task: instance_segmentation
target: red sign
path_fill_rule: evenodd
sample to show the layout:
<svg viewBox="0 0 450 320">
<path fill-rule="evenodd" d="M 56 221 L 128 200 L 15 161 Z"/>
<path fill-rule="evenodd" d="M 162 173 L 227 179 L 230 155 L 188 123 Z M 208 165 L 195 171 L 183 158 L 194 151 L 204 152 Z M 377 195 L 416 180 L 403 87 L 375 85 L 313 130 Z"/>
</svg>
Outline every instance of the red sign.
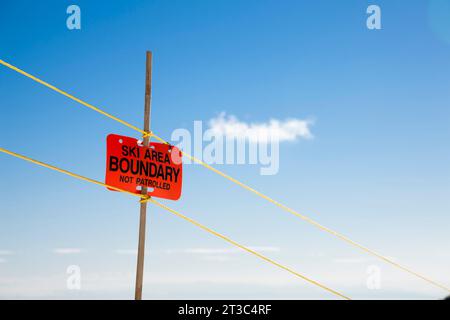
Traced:
<svg viewBox="0 0 450 320">
<path fill-rule="evenodd" d="M 110 134 L 107 138 L 107 153 L 106 174 L 105 183 L 115 187 L 140 194 L 142 187 L 147 187 L 149 196 L 176 200 L 180 199 L 182 186 L 182 156 L 179 149 L 171 145 L 160 143 L 150 143 L 149 147 L 142 146 L 137 139 L 120 135 Z"/>
</svg>

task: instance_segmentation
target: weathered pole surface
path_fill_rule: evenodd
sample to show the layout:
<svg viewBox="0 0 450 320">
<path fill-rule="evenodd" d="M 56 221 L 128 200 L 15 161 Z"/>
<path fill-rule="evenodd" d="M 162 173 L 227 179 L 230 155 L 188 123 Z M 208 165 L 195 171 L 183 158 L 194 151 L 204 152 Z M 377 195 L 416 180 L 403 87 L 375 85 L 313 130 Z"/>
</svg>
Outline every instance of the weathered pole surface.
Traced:
<svg viewBox="0 0 450 320">
<path fill-rule="evenodd" d="M 136 282 L 135 291 L 135 300 L 142 300 L 143 276 L 145 249 L 146 225 L 147 203 L 145 202 L 140 204 L 140 215 L 139 234 L 139 238 L 137 260 Z M 152 69 L 152 51 L 146 51 L 146 70 L 145 93 L 144 125 L 144 131 L 149 132 L 150 130 L 150 122 L 151 100 L 151 91 Z M 149 136 L 144 136 L 143 141 L 143 146 L 149 146 L 150 138 Z M 147 188 L 142 186 L 141 194 L 147 194 Z"/>
</svg>

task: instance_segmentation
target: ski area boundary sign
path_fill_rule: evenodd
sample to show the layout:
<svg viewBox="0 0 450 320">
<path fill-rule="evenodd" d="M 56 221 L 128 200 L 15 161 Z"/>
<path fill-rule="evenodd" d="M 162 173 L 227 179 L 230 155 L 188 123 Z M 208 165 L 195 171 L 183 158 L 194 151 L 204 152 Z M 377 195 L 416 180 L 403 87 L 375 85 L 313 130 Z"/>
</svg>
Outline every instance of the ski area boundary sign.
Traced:
<svg viewBox="0 0 450 320">
<path fill-rule="evenodd" d="M 177 148 L 168 144 L 158 143 L 152 143 L 147 147 L 143 146 L 140 141 L 134 138 L 113 134 L 107 135 L 107 149 L 106 172 L 105 183 L 112 186 L 139 194 L 141 194 L 142 187 L 147 187 L 149 196 L 174 200 L 178 200 L 181 196 L 182 184 L 182 156 L 181 151 Z"/>
</svg>

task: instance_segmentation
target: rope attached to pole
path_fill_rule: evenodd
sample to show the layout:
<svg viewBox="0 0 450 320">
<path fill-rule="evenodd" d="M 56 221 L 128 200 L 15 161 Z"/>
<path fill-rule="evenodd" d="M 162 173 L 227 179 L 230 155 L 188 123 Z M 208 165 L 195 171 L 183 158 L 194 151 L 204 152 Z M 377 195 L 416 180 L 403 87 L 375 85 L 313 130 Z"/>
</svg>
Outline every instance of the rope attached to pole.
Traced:
<svg viewBox="0 0 450 320">
<path fill-rule="evenodd" d="M 277 201 L 249 186 L 215 168 L 187 153 L 182 151 L 183 156 L 184 156 L 221 176 L 226 179 L 268 201 L 285 211 L 290 213 L 322 230 L 355 247 L 369 254 L 382 260 L 391 265 L 415 276 L 433 285 L 449 292 L 450 292 L 450 288 L 418 273 L 372 250 L 329 228 L 324 226 L 310 218 L 287 206 Z M 169 143 L 151 131 L 145 131 L 94 106 L 60 89 L 8 63 L 0 59 L 0 64 L 1 64 L 43 85 L 75 101 L 128 127 L 135 130 L 143 135 L 143 137 L 147 137 L 151 136 L 160 142 L 168 144 Z"/>
<path fill-rule="evenodd" d="M 241 249 L 253 255 L 294 275 L 327 291 L 339 297 L 350 300 L 350 298 L 316 281 L 297 272 L 292 269 L 281 264 L 225 236 L 205 226 L 158 202 L 147 195 L 144 195 L 127 191 L 101 182 L 57 167 L 31 158 L 8 150 L 0 147 L 0 152 L 2 152 L 32 163 L 70 176 L 78 179 L 102 186 L 139 197 L 156 205 L 189 222 L 193 224 L 207 232 L 216 236 Z"/>
</svg>

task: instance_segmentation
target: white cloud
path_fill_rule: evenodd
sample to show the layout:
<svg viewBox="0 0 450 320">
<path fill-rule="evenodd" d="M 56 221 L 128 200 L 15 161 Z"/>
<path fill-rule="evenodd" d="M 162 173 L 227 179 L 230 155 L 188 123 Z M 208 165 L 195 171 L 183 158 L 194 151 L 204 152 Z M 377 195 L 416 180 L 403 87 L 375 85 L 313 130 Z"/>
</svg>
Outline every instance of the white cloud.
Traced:
<svg viewBox="0 0 450 320">
<path fill-rule="evenodd" d="M 185 254 L 197 257 L 202 260 L 214 262 L 225 262 L 230 261 L 236 259 L 235 255 L 243 253 L 245 254 L 245 251 L 239 248 L 229 247 L 231 248 L 217 248 L 199 247 L 194 248 L 178 249 L 169 249 L 165 250 L 165 254 Z M 279 252 L 281 248 L 273 246 L 248 246 L 246 247 L 259 253 L 272 252 Z"/>
<path fill-rule="evenodd" d="M 357 257 L 359 256 L 351 257 L 336 257 L 331 260 L 335 263 L 346 264 L 357 264 L 368 263 L 376 261 L 375 257 L 361 255 L 363 256 Z M 392 261 L 396 261 L 396 258 L 388 256 L 386 256 L 386 258 Z"/>
<path fill-rule="evenodd" d="M 144 278 L 144 291 L 146 299 L 204 299 L 213 297 L 217 299 L 232 299 L 238 297 L 242 299 L 253 299 L 257 298 L 274 299 L 327 299 L 334 298 L 323 290 L 316 287 L 283 271 L 269 268 L 257 269 L 249 273 L 237 268 L 235 272 L 229 269 L 225 273 L 219 272 L 209 273 L 202 269 L 201 272 L 193 273 L 193 269 L 182 270 L 179 265 L 163 271 L 149 272 Z M 128 299 L 133 297 L 135 276 L 134 269 L 130 272 L 87 272 L 82 274 L 82 286 L 80 291 L 67 289 L 67 275 L 63 273 L 53 273 L 40 276 L 27 275 L 7 276 L 0 274 L 0 299 Z M 344 271 L 338 274 L 332 272 L 317 274 L 316 278 L 326 285 L 340 290 L 354 298 L 361 299 L 442 299 L 445 295 L 432 287 L 423 285 L 420 281 L 412 282 L 410 276 L 398 277 L 396 272 L 392 276 L 384 275 L 382 289 L 376 291 L 367 289 L 365 285 L 365 278 L 356 276 L 353 270 Z M 444 276 L 440 281 L 444 282 Z M 365 275 L 364 269 L 361 274 Z"/>
<path fill-rule="evenodd" d="M 13 251 L 7 250 L 0 250 L 0 260 L 0 264 L 6 263 L 8 260 L 2 257 L 1 256 L 6 256 L 13 255 L 14 253 Z"/>
<path fill-rule="evenodd" d="M 300 139 L 311 139 L 313 136 L 310 130 L 310 126 L 313 124 L 313 120 L 303 120 L 294 118 L 283 120 L 271 119 L 267 122 L 257 123 L 249 123 L 241 121 L 234 115 L 228 115 L 223 112 L 216 117 L 209 120 L 209 128 L 215 135 L 231 137 L 237 137 L 241 139 L 246 139 L 250 142 L 267 142 L 274 138 L 280 141 L 296 141 Z"/>
<path fill-rule="evenodd" d="M 244 250 L 237 248 L 188 248 L 186 249 L 180 251 L 188 254 L 209 255 L 222 255 L 235 254 L 244 252 Z M 272 246 L 248 246 L 249 249 L 259 252 L 279 252 L 280 248 Z M 178 250 L 168 250 L 167 253 L 176 253 Z"/>
<path fill-rule="evenodd" d="M 234 259 L 228 255 L 205 255 L 207 256 L 203 257 L 203 260 L 217 262 L 226 262 Z"/>
<path fill-rule="evenodd" d="M 115 252 L 118 254 L 125 255 L 137 255 L 137 249 L 117 249 Z"/>
<path fill-rule="evenodd" d="M 52 251 L 56 254 L 64 255 L 67 254 L 78 254 L 82 252 L 83 250 L 79 248 L 57 248 Z"/>
<path fill-rule="evenodd" d="M 345 257 L 343 258 L 337 258 L 333 259 L 333 262 L 337 263 L 348 264 L 352 264 L 365 263 L 373 259 L 364 258 L 350 257 Z"/>
</svg>

